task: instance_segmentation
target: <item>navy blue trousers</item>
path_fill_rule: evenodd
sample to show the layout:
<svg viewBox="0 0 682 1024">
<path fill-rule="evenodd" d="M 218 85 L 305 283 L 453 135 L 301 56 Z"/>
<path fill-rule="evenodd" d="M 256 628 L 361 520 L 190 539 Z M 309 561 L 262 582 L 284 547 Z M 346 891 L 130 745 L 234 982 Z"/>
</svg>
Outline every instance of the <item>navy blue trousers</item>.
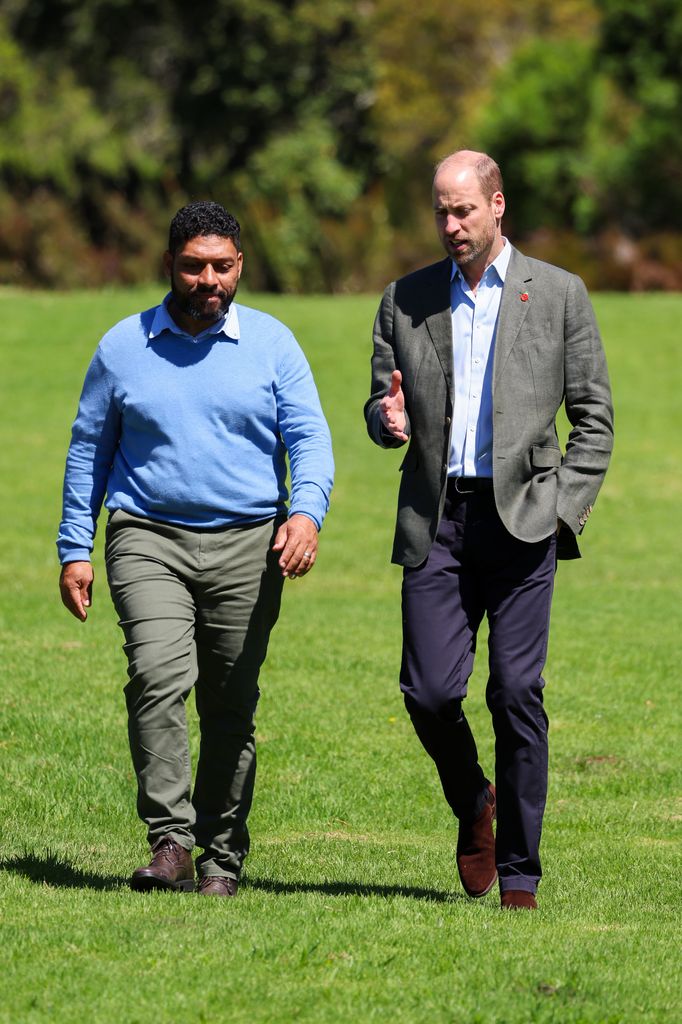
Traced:
<svg viewBox="0 0 682 1024">
<path fill-rule="evenodd" d="M 403 651 L 400 684 L 417 735 L 435 763 L 447 801 L 457 817 L 469 821 L 482 812 L 488 780 L 479 763 L 475 741 L 461 706 L 474 662 L 477 632 L 485 614 L 489 625 L 489 673 L 486 696 L 495 734 L 495 781 L 497 793 L 496 857 L 501 891 L 518 888 L 535 893 L 541 874 L 539 847 L 547 787 L 547 723 L 542 694 L 556 558 L 556 535 L 531 544 L 512 537 L 500 520 L 491 491 L 460 495 L 449 485 L 443 516 L 431 552 L 422 566 L 404 569 L 402 597 L 403 619 Z"/>
</svg>

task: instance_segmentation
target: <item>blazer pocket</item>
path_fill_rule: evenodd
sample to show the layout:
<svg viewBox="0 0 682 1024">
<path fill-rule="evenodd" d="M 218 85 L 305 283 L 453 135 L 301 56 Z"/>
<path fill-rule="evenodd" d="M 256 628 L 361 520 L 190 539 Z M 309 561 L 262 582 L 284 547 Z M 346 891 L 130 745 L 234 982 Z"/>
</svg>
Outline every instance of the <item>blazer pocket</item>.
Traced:
<svg viewBox="0 0 682 1024">
<path fill-rule="evenodd" d="M 399 471 L 404 472 L 411 472 L 417 469 L 418 463 L 417 451 L 410 446 L 399 468 Z"/>
<path fill-rule="evenodd" d="M 561 466 L 562 462 L 562 454 L 560 449 L 555 446 L 551 446 L 533 445 L 531 451 L 531 462 L 533 467 L 538 468 L 557 468 Z"/>
</svg>

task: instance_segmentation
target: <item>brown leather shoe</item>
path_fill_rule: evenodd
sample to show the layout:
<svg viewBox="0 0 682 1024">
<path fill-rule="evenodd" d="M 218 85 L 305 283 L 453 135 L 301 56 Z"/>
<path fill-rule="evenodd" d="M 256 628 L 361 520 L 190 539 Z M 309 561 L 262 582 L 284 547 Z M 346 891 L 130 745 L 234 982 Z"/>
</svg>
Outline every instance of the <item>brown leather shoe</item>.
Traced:
<svg viewBox="0 0 682 1024">
<path fill-rule="evenodd" d="M 492 826 L 496 809 L 495 787 L 490 783 L 486 806 L 479 816 L 471 823 L 460 821 L 456 856 L 459 875 L 465 891 L 470 897 L 479 898 L 489 892 L 497 880 L 497 873 L 495 855 L 495 841 Z"/>
<path fill-rule="evenodd" d="M 151 847 L 152 859 L 149 865 L 137 869 L 133 872 L 130 882 L 131 888 L 136 891 L 165 890 L 194 891 L 194 864 L 190 853 L 170 836 L 163 836 Z"/>
<path fill-rule="evenodd" d="M 202 895 L 226 897 L 232 897 L 236 896 L 238 888 L 238 883 L 236 879 L 224 876 L 205 876 L 200 878 L 198 888 L 198 893 Z"/>
<path fill-rule="evenodd" d="M 501 908 L 515 910 L 524 909 L 533 910 L 537 909 L 538 905 L 534 895 L 530 892 L 523 890 L 507 890 L 501 894 Z"/>
</svg>

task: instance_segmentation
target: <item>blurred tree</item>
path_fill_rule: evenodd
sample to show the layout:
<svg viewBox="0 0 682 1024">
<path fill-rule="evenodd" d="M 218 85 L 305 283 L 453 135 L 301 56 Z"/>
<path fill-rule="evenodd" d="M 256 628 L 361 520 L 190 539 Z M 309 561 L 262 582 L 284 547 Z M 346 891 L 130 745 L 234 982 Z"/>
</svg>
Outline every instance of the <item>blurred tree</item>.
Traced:
<svg viewBox="0 0 682 1024">
<path fill-rule="evenodd" d="M 179 175 L 183 185 L 192 186 L 219 168 L 241 168 L 275 130 L 294 126 L 309 104 L 322 105 L 337 133 L 352 133 L 353 141 L 340 156 L 357 155 L 364 139 L 362 91 L 371 85 L 363 36 L 364 19 L 352 0 L 248 0 L 218 0 L 201 12 L 180 0 L 5 0 L 14 35 L 33 55 L 77 69 L 78 79 L 95 90 L 102 109 L 112 113 L 143 147 L 161 145 L 170 156 L 175 147 L 179 155 Z"/>
<path fill-rule="evenodd" d="M 91 90 L 77 82 L 71 70 L 56 63 L 49 69 L 30 60 L 9 36 L 0 19 L 0 280 L 69 284 L 98 283 L 113 275 L 124 278 L 138 276 L 137 253 L 146 251 L 145 227 L 149 227 L 149 211 L 118 209 L 112 189 L 133 179 L 141 181 L 158 174 L 162 168 L 147 152 L 132 150 L 126 135 L 116 132 L 112 118 L 101 111 Z"/>
<path fill-rule="evenodd" d="M 594 44 L 578 39 L 560 39 L 551 41 L 534 40 L 519 49 L 496 77 L 491 100 L 482 110 L 476 126 L 476 133 L 480 146 L 493 154 L 503 169 L 508 207 L 506 222 L 512 231 L 523 234 L 541 227 L 564 227 L 575 220 L 586 123 L 589 117 L 594 73 Z"/>
<path fill-rule="evenodd" d="M 674 222 L 674 214 L 682 205 L 682 7 L 676 0 L 597 0 L 602 18 L 596 54 L 590 114 L 586 128 L 575 223 L 580 230 L 592 230 L 606 224 L 618 225 L 632 236 L 669 229 Z"/>
<path fill-rule="evenodd" d="M 389 220 L 403 244 L 396 247 L 405 254 L 402 270 L 415 266 L 436 253 L 429 195 L 434 162 L 457 148 L 478 148 L 485 137 L 493 141 L 505 166 L 507 151 L 517 161 L 520 156 L 516 138 L 501 136 L 497 129 L 523 110 L 530 88 L 521 97 L 508 96 L 515 86 L 516 72 L 504 73 L 519 46 L 531 46 L 528 64 L 539 55 L 544 71 L 550 63 L 542 58 L 546 46 L 570 33 L 588 39 L 595 33 L 596 17 L 592 0 L 557 0 L 550 6 L 543 0 L 491 0 L 482 6 L 478 0 L 432 0 L 416 7 L 405 0 L 377 0 L 373 23 L 377 62 L 376 102 L 371 111 L 381 154 L 382 179 Z M 542 107 L 543 83 L 538 73 L 531 90 L 540 94 L 533 106 Z M 490 118 L 483 131 L 480 125 L 480 111 L 489 104 Z M 532 116 L 525 120 L 524 144 L 533 134 Z M 406 242 L 409 234 L 413 246 L 410 259 Z M 550 110 L 542 114 L 543 121 L 554 119 Z M 491 82 L 499 72 L 500 76 L 491 95 Z M 541 148 L 546 142 L 538 137 L 537 144 Z M 561 73 L 571 78 L 571 69 Z"/>
<path fill-rule="evenodd" d="M 432 0 L 420 6 L 401 0 L 216 0 L 204 10 L 176 0 L 0 0 L 0 279 L 66 283 L 131 280 L 155 270 L 169 212 L 191 197 L 209 196 L 225 203 L 243 220 L 249 285 L 277 290 L 370 289 L 438 255 L 428 195 L 433 162 L 457 147 L 487 148 L 502 163 L 509 202 L 509 227 L 517 238 L 549 228 L 567 259 L 579 262 L 587 257 L 584 240 L 617 226 L 633 236 L 668 227 L 682 196 L 681 88 L 682 10 L 677 0 L 496 0 L 482 6 L 475 0 Z M 650 252 L 677 252 L 667 236 L 648 247 Z M 576 242 L 559 231 L 583 232 Z M 591 253 L 598 274 L 603 256 Z"/>
<path fill-rule="evenodd" d="M 682 83 L 680 76 L 682 45 L 682 6 L 675 0 L 597 0 L 603 15 L 595 39 L 562 39 L 524 44 L 500 71 L 476 127 L 481 144 L 497 154 L 503 167 L 514 226 L 523 234 L 538 228 L 568 226 L 586 234 L 612 225 L 634 236 L 670 227 L 670 212 L 682 204 Z"/>
<path fill-rule="evenodd" d="M 100 109 L 128 144 L 131 164 L 145 155 L 163 165 L 185 195 L 213 195 L 242 214 L 249 232 L 248 212 L 262 208 L 268 211 L 268 223 L 261 226 L 258 282 L 271 287 L 297 289 L 326 284 L 320 265 L 319 218 L 342 218 L 373 168 L 374 149 L 366 117 L 371 100 L 372 70 L 364 15 L 353 0 L 248 0 L 219 0 L 202 10 L 177 0 L 6 0 L 7 14 L 14 35 L 44 70 L 67 63 L 82 84 L 95 92 Z M 289 259 L 276 250 L 276 245 L 293 245 Z"/>
</svg>

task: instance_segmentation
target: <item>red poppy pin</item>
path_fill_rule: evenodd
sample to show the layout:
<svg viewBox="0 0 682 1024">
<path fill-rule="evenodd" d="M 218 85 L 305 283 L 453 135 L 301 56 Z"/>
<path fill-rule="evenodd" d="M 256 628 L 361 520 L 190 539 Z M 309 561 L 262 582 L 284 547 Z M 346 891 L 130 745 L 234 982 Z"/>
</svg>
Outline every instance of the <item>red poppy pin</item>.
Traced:
<svg viewBox="0 0 682 1024">
<path fill-rule="evenodd" d="M 525 302 L 529 301 L 529 294 L 526 292 L 522 292 L 524 293 L 520 293 L 520 298 L 522 302 Z"/>
</svg>

